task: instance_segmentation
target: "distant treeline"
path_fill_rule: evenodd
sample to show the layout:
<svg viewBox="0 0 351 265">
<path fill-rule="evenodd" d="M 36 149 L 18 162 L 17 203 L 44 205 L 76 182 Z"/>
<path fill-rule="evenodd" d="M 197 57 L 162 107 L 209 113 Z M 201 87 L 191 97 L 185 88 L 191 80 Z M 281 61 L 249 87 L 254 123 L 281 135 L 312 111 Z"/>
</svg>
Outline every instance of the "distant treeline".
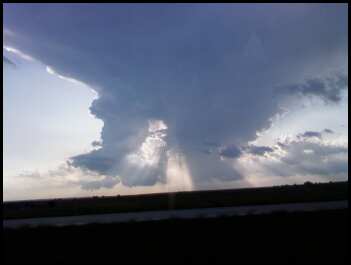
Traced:
<svg viewBox="0 0 351 265">
<path fill-rule="evenodd" d="M 7 202 L 3 203 L 3 215 L 4 219 L 58 216 L 67 216 L 89 214 L 96 214 L 126 212 L 157 210 L 199 208 L 224 207 L 244 205 L 278 204 L 283 203 L 307 202 L 343 200 L 348 199 L 348 182 L 311 183 L 310 181 L 302 185 L 289 185 L 270 187 L 223 190 L 197 191 L 135 195 L 81 198 L 59 199 L 29 201 Z"/>
</svg>

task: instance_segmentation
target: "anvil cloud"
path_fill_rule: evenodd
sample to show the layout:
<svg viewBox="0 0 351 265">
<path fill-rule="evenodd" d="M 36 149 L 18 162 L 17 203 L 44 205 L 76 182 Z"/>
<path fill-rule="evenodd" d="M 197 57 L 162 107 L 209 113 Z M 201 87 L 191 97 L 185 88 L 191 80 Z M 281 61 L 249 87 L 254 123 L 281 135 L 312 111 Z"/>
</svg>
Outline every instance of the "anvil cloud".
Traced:
<svg viewBox="0 0 351 265">
<path fill-rule="evenodd" d="M 87 190 L 116 184 L 116 177 L 126 186 L 150 185 L 166 181 L 167 163 L 172 153 L 179 154 L 189 170 L 194 186 L 210 179 L 241 180 L 245 176 L 232 165 L 245 149 L 247 143 L 257 137 L 256 132 L 270 126 L 270 118 L 281 111 L 280 106 L 289 95 L 320 97 L 327 103 L 337 104 L 340 99 L 341 91 L 347 89 L 347 4 L 338 4 L 146 4 L 4 4 L 5 44 L 21 51 L 41 61 L 60 75 L 84 82 L 97 91 L 98 96 L 90 107 L 91 113 L 104 122 L 100 142 L 92 143 L 99 148 L 70 158 L 70 165 L 85 170 L 96 172 L 105 176 L 106 183 L 83 183 Z M 271 147 L 246 148 L 253 153 L 262 154 L 272 152 Z M 293 143 L 290 148 L 295 154 L 302 143 Z M 320 150 L 321 146 L 312 144 L 309 148 Z M 303 169 L 297 168 L 297 173 L 304 173 Z M 131 163 L 131 156 L 138 163 Z"/>
</svg>

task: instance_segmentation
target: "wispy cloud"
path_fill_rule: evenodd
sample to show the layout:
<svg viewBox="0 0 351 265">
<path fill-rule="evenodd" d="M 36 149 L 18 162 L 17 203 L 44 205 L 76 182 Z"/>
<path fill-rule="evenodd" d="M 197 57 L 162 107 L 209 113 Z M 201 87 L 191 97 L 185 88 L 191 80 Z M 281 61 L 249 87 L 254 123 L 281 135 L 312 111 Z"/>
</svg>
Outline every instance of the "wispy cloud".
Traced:
<svg viewBox="0 0 351 265">
<path fill-rule="evenodd" d="M 25 60 L 32 61 L 36 60 L 35 59 L 29 55 L 15 48 L 7 46 L 3 46 L 3 49 L 6 50 L 6 51 L 14 54 Z"/>
</svg>

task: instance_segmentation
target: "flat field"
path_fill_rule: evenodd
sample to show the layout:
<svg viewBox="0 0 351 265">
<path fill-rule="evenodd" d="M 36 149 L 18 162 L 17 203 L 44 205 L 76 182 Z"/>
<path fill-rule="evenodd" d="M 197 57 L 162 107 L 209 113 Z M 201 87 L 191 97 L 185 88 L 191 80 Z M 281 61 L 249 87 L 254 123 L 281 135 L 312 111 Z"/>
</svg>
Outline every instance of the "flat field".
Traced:
<svg viewBox="0 0 351 265">
<path fill-rule="evenodd" d="M 318 202 L 329 201 L 348 200 L 348 182 L 336 182 L 334 183 L 327 183 L 296 185 L 228 190 L 197 191 L 138 195 L 101 197 L 81 198 L 28 201 L 6 202 L 3 205 L 3 219 L 10 219 L 59 216 L 71 216 L 93 214 L 132 212 L 157 210 L 182 209 L 224 207 L 250 205 L 276 204 L 302 202 Z"/>
</svg>

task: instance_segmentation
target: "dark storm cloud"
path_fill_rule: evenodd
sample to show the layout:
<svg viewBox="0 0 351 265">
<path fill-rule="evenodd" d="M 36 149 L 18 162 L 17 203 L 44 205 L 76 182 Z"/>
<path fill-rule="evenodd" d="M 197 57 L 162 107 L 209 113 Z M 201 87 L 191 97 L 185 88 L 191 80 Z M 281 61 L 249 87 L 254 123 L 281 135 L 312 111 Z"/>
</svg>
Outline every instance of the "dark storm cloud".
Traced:
<svg viewBox="0 0 351 265">
<path fill-rule="evenodd" d="M 231 158 L 236 158 L 240 156 L 242 152 L 241 152 L 240 148 L 237 147 L 233 145 L 229 146 L 228 146 L 222 149 L 219 154 L 224 157 Z"/>
<path fill-rule="evenodd" d="M 102 145 L 103 144 L 99 141 L 93 141 L 92 144 L 93 147 L 97 147 Z"/>
<path fill-rule="evenodd" d="M 311 138 L 315 138 L 313 137 L 320 138 L 322 137 L 322 134 L 319 132 L 313 131 L 307 131 L 302 134 L 299 134 L 298 137 Z"/>
<path fill-rule="evenodd" d="M 333 131 L 334 130 L 328 129 L 327 128 L 319 132 L 317 131 L 307 131 L 303 133 L 297 135 L 298 138 L 317 138 L 321 139 L 323 136 L 323 134 L 332 134 L 335 132 Z"/>
<path fill-rule="evenodd" d="M 69 165 L 75 167 L 80 167 L 83 169 L 98 172 L 104 175 L 107 174 L 111 174 L 116 161 L 110 157 L 106 156 L 101 150 L 94 150 L 87 154 L 83 154 L 75 157 L 73 160 L 69 161 Z"/>
<path fill-rule="evenodd" d="M 216 148 L 217 146 L 217 148 L 220 147 L 220 144 L 216 142 L 206 141 L 205 140 L 204 145 L 206 145 L 207 146 Z"/>
<path fill-rule="evenodd" d="M 3 63 L 6 65 L 13 66 L 11 67 L 16 67 L 16 64 L 9 59 L 7 57 L 3 56 Z"/>
<path fill-rule="evenodd" d="M 294 84 L 304 72 L 303 67 L 309 67 L 308 76 L 319 76 L 320 72 L 327 69 L 334 53 L 347 54 L 347 5 L 321 5 L 239 4 L 235 5 L 207 4 L 175 4 L 119 4 L 73 4 L 4 4 L 4 25 L 15 35 L 7 37 L 7 45 L 16 47 L 54 68 L 56 72 L 85 82 L 98 91 L 99 95 L 90 108 L 92 114 L 104 121 L 101 148 L 72 158 L 71 165 L 113 177 L 119 175 L 122 182 L 128 185 L 150 185 L 162 179 L 160 171 L 164 172 L 164 163 L 159 163 L 159 169 L 145 170 L 134 169 L 125 164 L 125 157 L 139 148 L 147 135 L 147 124 L 150 119 L 163 120 L 167 125 L 167 148 L 179 150 L 184 156 L 195 185 L 210 178 L 233 179 L 242 178 L 227 161 L 220 160 L 219 156 L 203 153 L 204 142 L 208 141 L 225 146 L 242 146 L 256 137 L 256 131 L 269 126 L 269 118 L 278 111 L 278 105 L 285 93 L 276 93 L 275 87 L 280 84 Z M 303 95 L 315 95 L 333 101 L 338 101 L 338 92 L 346 78 L 340 78 L 335 81 L 325 81 L 327 85 L 314 78 L 302 85 L 292 85 L 287 89 Z M 343 70 L 347 65 L 347 56 L 342 56 L 338 64 Z M 239 151 L 227 150 L 224 154 L 235 158 Z"/>
<path fill-rule="evenodd" d="M 332 78 L 322 79 L 318 78 L 312 79 L 308 79 L 305 83 L 297 84 L 290 85 L 282 88 L 282 90 L 293 94 L 297 94 L 305 96 L 316 96 L 321 98 L 326 101 L 331 102 L 339 102 L 341 99 L 341 92 L 347 88 L 347 75 L 336 75 Z"/>
<path fill-rule="evenodd" d="M 329 134 L 333 134 L 335 132 L 332 130 L 327 128 L 323 130 L 325 131 L 324 132 Z"/>
<path fill-rule="evenodd" d="M 246 153 L 247 152 L 255 155 L 263 155 L 267 153 L 273 152 L 274 150 L 273 148 L 266 146 L 260 146 L 252 145 L 245 148 Z"/>
</svg>

